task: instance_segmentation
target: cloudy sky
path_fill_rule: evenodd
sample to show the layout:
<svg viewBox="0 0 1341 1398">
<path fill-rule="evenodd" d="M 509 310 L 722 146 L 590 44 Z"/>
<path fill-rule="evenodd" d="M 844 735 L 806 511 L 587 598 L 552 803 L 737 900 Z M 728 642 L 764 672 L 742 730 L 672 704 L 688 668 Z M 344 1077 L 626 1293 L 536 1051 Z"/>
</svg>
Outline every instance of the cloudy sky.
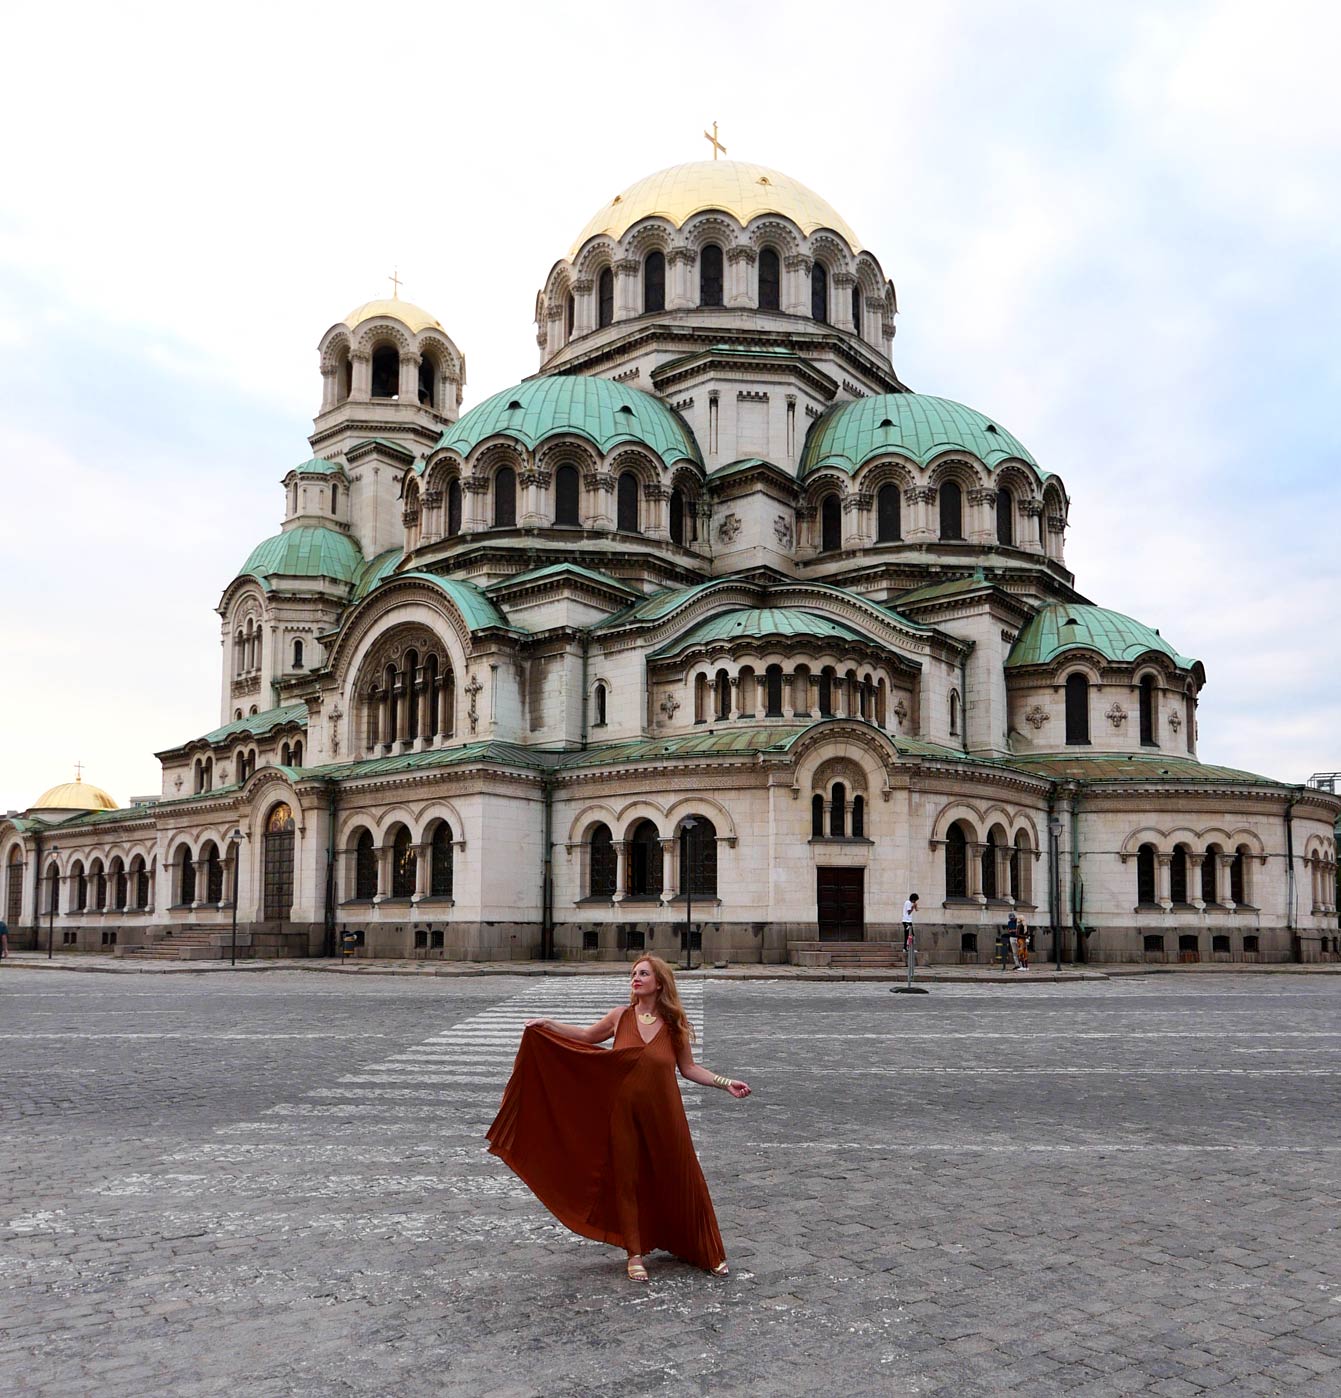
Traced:
<svg viewBox="0 0 1341 1398">
<path fill-rule="evenodd" d="M 0 96 L 6 150 L 0 160 L 0 643 L 0 810 L 24 807 L 78 761 L 120 801 L 159 789 L 154 752 L 219 722 L 219 593 L 282 515 L 281 475 L 301 459 L 321 391 L 315 346 L 325 328 L 402 276 L 405 296 L 433 310 L 468 356 L 467 407 L 536 369 L 533 298 L 547 271 L 595 209 L 642 174 L 708 153 L 700 132 L 716 118 L 731 156 L 783 168 L 836 205 L 899 289 L 895 366 L 912 388 L 965 401 L 1001 420 L 1073 493 L 1068 561 L 1089 598 L 1147 621 L 1209 670 L 1200 718 L 1202 757 L 1294 780 L 1341 764 L 1336 623 L 1341 525 L 1339 477 L 1341 118 L 1332 87 L 1338 10 L 1327 5 L 988 3 L 565 5 L 328 4 L 26 6 L 5 21 L 10 61 Z"/>
</svg>

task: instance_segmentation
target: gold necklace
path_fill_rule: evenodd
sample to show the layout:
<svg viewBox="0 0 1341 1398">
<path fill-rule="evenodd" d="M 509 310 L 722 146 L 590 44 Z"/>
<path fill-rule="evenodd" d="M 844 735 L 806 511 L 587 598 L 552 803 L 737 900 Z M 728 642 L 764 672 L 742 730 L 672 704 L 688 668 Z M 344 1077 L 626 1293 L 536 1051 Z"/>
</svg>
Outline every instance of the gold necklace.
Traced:
<svg viewBox="0 0 1341 1398">
<path fill-rule="evenodd" d="M 657 1016 L 654 1014 L 647 1014 L 639 1012 L 638 1016 L 641 1021 L 646 1024 L 650 1024 L 656 1022 Z"/>
</svg>

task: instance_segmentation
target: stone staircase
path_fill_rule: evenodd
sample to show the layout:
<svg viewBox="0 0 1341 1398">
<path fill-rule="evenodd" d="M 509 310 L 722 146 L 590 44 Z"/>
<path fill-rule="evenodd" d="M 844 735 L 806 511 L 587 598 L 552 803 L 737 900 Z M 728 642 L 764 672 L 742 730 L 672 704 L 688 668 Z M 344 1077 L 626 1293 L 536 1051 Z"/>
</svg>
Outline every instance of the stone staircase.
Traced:
<svg viewBox="0 0 1341 1398">
<path fill-rule="evenodd" d="M 228 955 L 228 933 L 221 934 L 215 930 L 183 929 L 170 934 L 150 935 L 154 938 L 142 946 L 117 946 L 117 957 L 141 959 L 184 960 L 214 959 Z M 251 956 L 251 950 L 239 944 L 239 956 Z"/>
<path fill-rule="evenodd" d="M 905 965 L 903 948 L 894 942 L 863 941 L 859 942 L 820 941 L 796 941 L 788 944 L 789 962 L 799 966 L 846 968 L 887 968 Z"/>
</svg>

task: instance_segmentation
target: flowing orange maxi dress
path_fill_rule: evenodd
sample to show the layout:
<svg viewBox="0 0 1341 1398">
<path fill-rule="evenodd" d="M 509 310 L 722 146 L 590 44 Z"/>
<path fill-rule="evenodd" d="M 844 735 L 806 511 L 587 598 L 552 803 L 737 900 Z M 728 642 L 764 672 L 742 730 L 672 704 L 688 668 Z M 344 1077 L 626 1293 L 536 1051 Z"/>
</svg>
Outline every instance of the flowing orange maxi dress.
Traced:
<svg viewBox="0 0 1341 1398">
<path fill-rule="evenodd" d="M 579 1235 L 641 1254 L 661 1249 L 710 1271 L 726 1258 L 709 1192 L 694 1149 L 676 1077 L 676 1056 L 666 1024 L 644 1045 L 631 1006 L 620 1015 L 611 1049 L 580 1043 L 536 1026 L 525 1030 L 498 1115 L 488 1132 L 489 1150 L 507 1164 L 561 1223 Z"/>
</svg>

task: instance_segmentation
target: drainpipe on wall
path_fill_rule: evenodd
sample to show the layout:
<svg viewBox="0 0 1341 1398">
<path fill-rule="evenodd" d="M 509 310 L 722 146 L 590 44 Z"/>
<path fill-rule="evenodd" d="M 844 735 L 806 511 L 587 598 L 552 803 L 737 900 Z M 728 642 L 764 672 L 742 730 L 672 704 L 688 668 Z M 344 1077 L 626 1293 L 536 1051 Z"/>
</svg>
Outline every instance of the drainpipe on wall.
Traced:
<svg viewBox="0 0 1341 1398">
<path fill-rule="evenodd" d="M 327 786 L 329 821 L 325 900 L 324 909 L 324 954 L 328 957 L 336 955 L 335 935 L 336 923 L 335 878 L 335 847 L 339 789 L 337 781 L 329 780 Z"/>
<path fill-rule="evenodd" d="M 1301 941 L 1295 925 L 1297 896 L 1294 859 L 1292 813 L 1295 805 L 1301 797 L 1302 793 L 1296 793 L 1287 803 L 1285 811 L 1285 824 L 1287 871 L 1286 907 L 1287 929 L 1290 936 L 1291 960 L 1297 963 L 1302 961 Z"/>
<path fill-rule="evenodd" d="M 1061 932 L 1058 915 L 1059 893 L 1058 881 L 1059 869 L 1058 835 L 1060 828 L 1060 821 L 1056 814 L 1057 785 L 1053 784 L 1049 790 L 1047 831 L 1048 835 L 1048 899 L 1049 923 L 1052 931 L 1055 965 L 1060 971 L 1062 963 Z"/>
<path fill-rule="evenodd" d="M 543 819 L 541 912 L 542 918 L 540 955 L 542 960 L 554 960 L 554 944 L 552 870 L 552 854 L 553 778 L 547 773 L 542 775 Z"/>
</svg>

